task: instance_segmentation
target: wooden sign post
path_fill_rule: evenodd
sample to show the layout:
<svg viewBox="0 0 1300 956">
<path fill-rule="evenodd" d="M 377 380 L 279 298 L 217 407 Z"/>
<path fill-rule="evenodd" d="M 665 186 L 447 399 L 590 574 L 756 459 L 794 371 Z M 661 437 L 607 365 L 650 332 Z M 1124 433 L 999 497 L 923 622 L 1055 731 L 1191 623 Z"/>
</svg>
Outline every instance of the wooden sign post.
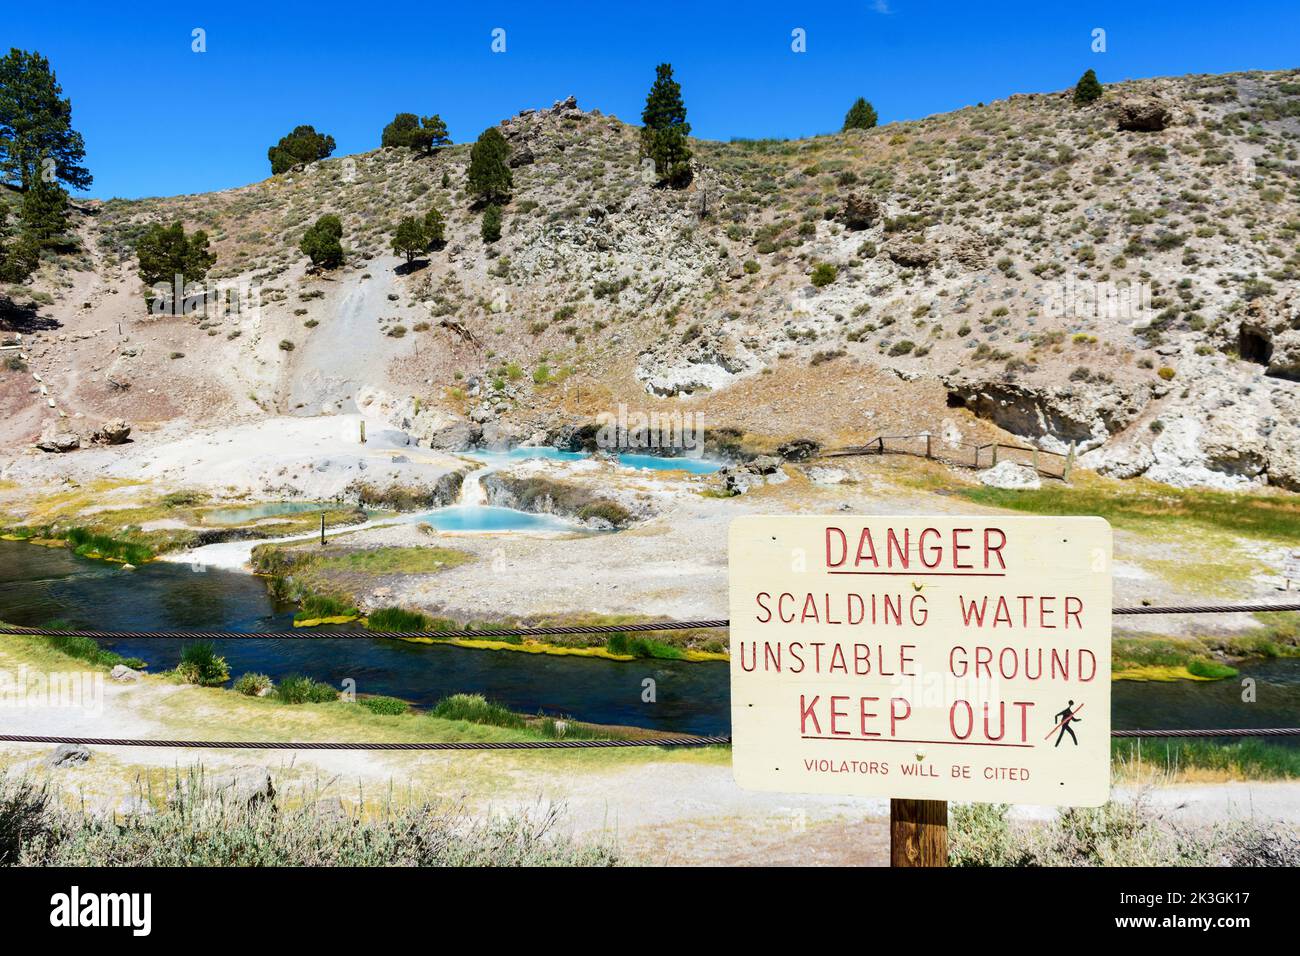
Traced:
<svg viewBox="0 0 1300 956">
<path fill-rule="evenodd" d="M 948 801 L 892 799 L 890 811 L 890 865 L 894 867 L 940 867 L 948 865 Z"/>
<path fill-rule="evenodd" d="M 731 524 L 729 546 L 733 774 L 738 784 L 752 790 L 887 797 L 891 800 L 891 864 L 898 866 L 943 866 L 948 855 L 947 800 L 1059 806 L 1101 806 L 1110 795 L 1111 531 L 1101 518 L 970 516 L 833 516 L 740 517 Z"/>
</svg>

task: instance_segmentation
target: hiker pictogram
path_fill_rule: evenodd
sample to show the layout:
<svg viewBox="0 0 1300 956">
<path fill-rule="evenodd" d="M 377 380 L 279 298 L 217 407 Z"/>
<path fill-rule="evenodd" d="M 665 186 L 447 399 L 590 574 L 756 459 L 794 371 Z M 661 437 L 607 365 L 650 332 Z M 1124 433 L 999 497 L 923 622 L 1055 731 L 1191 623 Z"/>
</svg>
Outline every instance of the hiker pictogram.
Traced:
<svg viewBox="0 0 1300 956">
<path fill-rule="evenodd" d="M 1050 737 L 1052 732 L 1060 731 L 1053 747 L 1059 747 L 1064 737 L 1068 733 L 1075 745 L 1078 746 L 1078 739 L 1070 724 L 1081 722 L 1081 718 L 1076 716 L 1083 706 L 1082 702 L 1076 708 L 1072 700 L 1069 700 L 1066 708 L 1055 714 L 1053 719 L 1057 722 L 1052 731 L 1046 736 Z"/>
</svg>

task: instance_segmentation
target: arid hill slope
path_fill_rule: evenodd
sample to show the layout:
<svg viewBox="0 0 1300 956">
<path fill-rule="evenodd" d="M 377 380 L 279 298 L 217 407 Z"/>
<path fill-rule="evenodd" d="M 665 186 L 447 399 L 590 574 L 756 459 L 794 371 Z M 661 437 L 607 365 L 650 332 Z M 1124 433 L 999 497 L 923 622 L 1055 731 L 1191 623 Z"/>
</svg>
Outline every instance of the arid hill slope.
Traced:
<svg viewBox="0 0 1300 956">
<path fill-rule="evenodd" d="M 27 368 L 0 372 L 5 448 L 18 454 L 53 424 L 86 434 L 104 419 L 125 418 L 140 430 L 178 417 L 200 426 L 262 416 L 377 409 L 427 443 L 447 447 L 540 438 L 616 406 L 698 412 L 708 427 L 735 426 L 766 443 L 801 436 L 832 444 L 930 428 L 950 440 L 1004 431 L 1058 451 L 1073 443 L 1104 473 L 1228 487 L 1263 481 L 1300 491 L 1300 160 L 1300 71 L 1144 80 L 1109 86 L 1101 102 L 1077 108 L 1068 93 L 1027 94 L 913 122 L 798 141 L 694 142 L 694 182 L 682 191 L 654 188 L 638 165 L 637 128 L 569 101 L 504 120 L 516 181 L 500 242 L 485 245 L 465 185 L 469 146 L 453 146 L 428 157 L 395 148 L 327 160 L 258 183 L 213 194 L 87 204 L 78 217 L 83 253 L 47 262 L 32 287 L 12 290 Z M 149 317 L 134 266 L 133 241 L 151 222 L 207 229 L 219 261 L 208 281 L 259 286 L 261 311 L 241 318 Z M 387 247 L 396 220 L 434 205 L 448 218 L 448 244 L 408 271 Z M 349 261 L 337 271 L 314 275 L 297 246 L 304 229 L 325 212 L 342 217 Z"/>
</svg>

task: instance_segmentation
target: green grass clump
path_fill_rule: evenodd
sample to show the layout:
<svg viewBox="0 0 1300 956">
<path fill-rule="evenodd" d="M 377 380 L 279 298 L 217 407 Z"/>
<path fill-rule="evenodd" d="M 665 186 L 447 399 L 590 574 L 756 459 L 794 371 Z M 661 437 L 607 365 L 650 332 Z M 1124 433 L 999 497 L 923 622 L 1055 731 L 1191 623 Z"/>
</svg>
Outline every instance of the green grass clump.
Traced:
<svg viewBox="0 0 1300 956">
<path fill-rule="evenodd" d="M 289 704 L 322 703 L 338 700 L 338 692 L 331 685 L 300 675 L 290 675 L 283 678 L 275 690 L 275 698 L 281 702 Z"/>
<path fill-rule="evenodd" d="M 345 554 L 324 556 L 314 563 L 322 569 L 333 569 L 374 574 L 409 574 L 432 573 L 461 565 L 472 560 L 473 556 L 465 552 L 439 547 L 383 547 L 354 551 Z"/>
<path fill-rule="evenodd" d="M 258 673 L 245 673 L 232 685 L 235 691 L 245 696 L 255 697 L 260 696 L 274 685 L 269 675 Z"/>
<path fill-rule="evenodd" d="M 500 705 L 487 701 L 484 696 L 476 694 L 455 694 L 438 701 L 430 712 L 433 717 L 449 720 L 461 720 L 472 723 L 501 727 L 521 729 L 527 725 L 524 718 Z"/>
<path fill-rule="evenodd" d="M 128 658 L 103 648 L 92 638 L 53 635 L 38 637 L 40 641 L 55 651 L 96 666 L 108 669 L 120 664 L 136 669 L 140 669 L 146 666 L 145 662 L 137 658 Z M 60 621 L 46 625 L 53 629 L 68 629 L 68 623 Z"/>
<path fill-rule="evenodd" d="M 393 716 L 405 714 L 409 709 L 408 703 L 400 699 L 388 696 L 375 695 L 359 698 L 357 702 L 370 711 L 378 715 L 386 715 Z"/>
<path fill-rule="evenodd" d="M 1239 672 L 1236 668 L 1208 658 L 1200 658 L 1190 661 L 1187 665 L 1188 671 L 1196 676 L 1212 680 L 1224 679 L 1237 676 Z"/>
<path fill-rule="evenodd" d="M 135 565 L 144 563 L 154 558 L 154 553 L 148 546 L 96 533 L 84 528 L 75 527 L 68 530 L 64 536 L 69 546 L 77 555 L 82 557 L 115 560 Z"/>
<path fill-rule="evenodd" d="M 183 646 L 180 662 L 176 669 L 177 675 L 187 683 L 203 686 L 219 686 L 229 680 L 230 674 L 226 660 L 216 653 L 214 643 L 207 641 L 200 641 Z"/>
<path fill-rule="evenodd" d="M 312 593 L 303 597 L 299 611 L 295 615 L 295 620 L 299 621 L 338 617 L 346 617 L 353 618 L 359 616 L 359 612 L 352 602 L 347 599 L 331 595 L 317 594 Z"/>
<path fill-rule="evenodd" d="M 450 630 L 448 626 L 440 626 L 451 622 L 437 621 L 422 613 L 397 607 L 386 607 L 375 610 L 368 615 L 366 621 L 366 629 L 382 632 L 411 632 L 441 630 Z"/>
</svg>

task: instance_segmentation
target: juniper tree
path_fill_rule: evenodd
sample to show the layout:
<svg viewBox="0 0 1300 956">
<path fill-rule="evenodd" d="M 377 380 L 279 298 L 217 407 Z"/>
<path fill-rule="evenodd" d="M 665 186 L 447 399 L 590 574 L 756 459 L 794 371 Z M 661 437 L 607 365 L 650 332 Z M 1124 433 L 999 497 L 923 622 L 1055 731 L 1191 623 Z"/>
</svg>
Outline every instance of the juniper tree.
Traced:
<svg viewBox="0 0 1300 956">
<path fill-rule="evenodd" d="M 48 159 L 53 178 L 79 190 L 87 189 L 94 179 L 82 164 L 85 154 L 83 137 L 71 127 L 71 101 L 65 98 L 47 59 L 39 54 L 14 48 L 0 60 L 0 181 L 28 191 L 43 173 L 42 161 Z"/>
<path fill-rule="evenodd" d="M 470 191 L 481 204 L 495 205 L 508 200 L 514 183 L 508 163 L 509 145 L 497 127 L 490 127 L 482 132 L 471 150 L 471 158 L 468 174 L 468 183 Z"/>
<path fill-rule="evenodd" d="M 1097 78 L 1094 69 L 1088 69 L 1080 78 L 1074 89 L 1073 100 L 1076 105 L 1085 105 L 1095 101 L 1103 95 L 1103 88 Z"/>
<path fill-rule="evenodd" d="M 429 244 L 421 221 L 417 218 L 408 216 L 400 222 L 391 240 L 391 246 L 396 254 L 404 256 L 409 265 L 416 257 L 426 249 Z"/>
<path fill-rule="evenodd" d="M 846 131 L 852 129 L 868 129 L 873 128 L 877 125 L 878 117 L 874 108 L 864 97 L 859 97 L 852 105 L 845 117 L 842 130 Z"/>
<path fill-rule="evenodd" d="M 332 154 L 336 145 L 332 136 L 317 133 L 311 125 L 300 125 L 279 141 L 276 145 L 269 148 L 267 153 L 273 176 L 287 171 L 296 165 L 309 163 L 326 158 Z"/>
<path fill-rule="evenodd" d="M 344 251 L 341 243 L 342 225 L 338 215 L 327 214 L 320 217 L 312 226 L 307 229 L 300 243 L 300 250 L 308 256 L 314 266 L 329 269 L 341 265 L 344 260 Z"/>
<path fill-rule="evenodd" d="M 689 162 L 691 155 L 687 140 L 691 127 L 686 121 L 686 110 L 681 94 L 681 85 L 674 80 L 671 65 L 664 62 L 656 67 L 656 78 L 648 94 L 642 115 L 643 125 L 640 137 L 640 156 L 652 159 L 659 182 L 681 187 L 689 183 L 691 176 Z"/>
<path fill-rule="evenodd" d="M 148 287 L 164 282 L 171 283 L 180 275 L 182 286 L 203 281 L 217 257 L 208 249 L 208 235 L 201 229 L 187 236 L 181 222 L 177 221 L 170 226 L 152 225 L 137 242 L 136 249 L 140 277 Z"/>
<path fill-rule="evenodd" d="M 445 243 L 445 221 L 440 211 L 435 207 L 431 207 L 425 215 L 423 225 L 425 235 L 429 246 L 440 247 Z"/>
<path fill-rule="evenodd" d="M 385 147 L 407 147 L 420 150 L 428 153 L 437 148 L 451 143 L 445 122 L 437 114 L 420 118 L 413 113 L 400 113 L 382 130 L 381 145 Z"/>
</svg>

